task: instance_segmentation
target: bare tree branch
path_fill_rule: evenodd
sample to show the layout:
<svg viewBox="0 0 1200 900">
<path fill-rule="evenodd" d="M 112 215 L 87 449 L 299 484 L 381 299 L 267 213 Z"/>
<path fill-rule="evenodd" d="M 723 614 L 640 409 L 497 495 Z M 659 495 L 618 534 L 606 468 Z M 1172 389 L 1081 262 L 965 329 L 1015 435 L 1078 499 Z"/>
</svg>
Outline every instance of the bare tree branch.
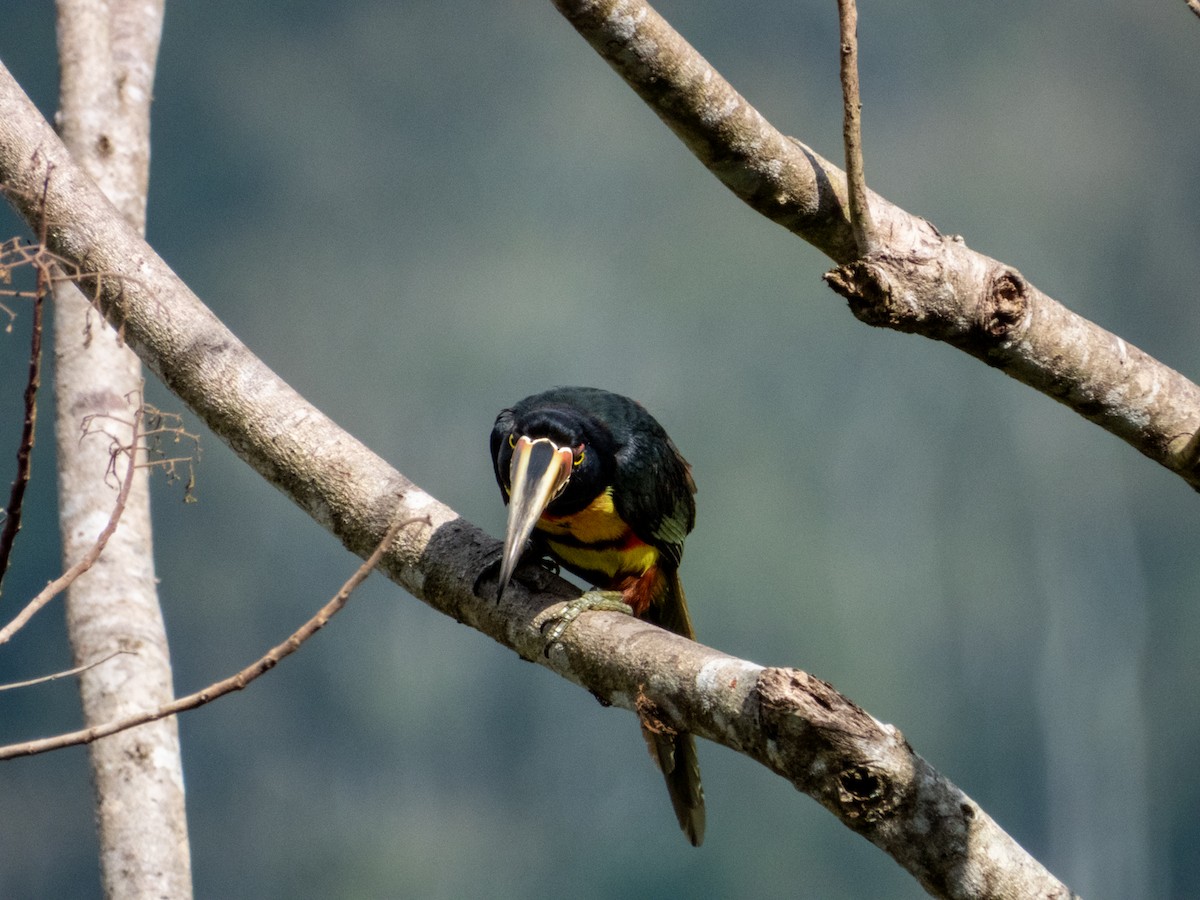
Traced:
<svg viewBox="0 0 1200 900">
<path fill-rule="evenodd" d="M 868 191 L 880 249 L 870 260 L 860 261 L 849 213 L 845 173 L 805 145 L 780 133 L 644 0 L 554 0 L 558 10 L 717 178 L 750 206 L 824 252 L 843 267 L 827 276 L 831 286 L 849 301 L 851 311 L 862 321 L 947 342 L 1064 404 L 1200 489 L 1200 469 L 1187 444 L 1200 429 L 1200 388 L 1184 376 L 1042 293 L 1014 268 L 969 249 L 960 238 L 942 235 L 933 225 Z"/>
<path fill-rule="evenodd" d="M 856 244 L 860 256 L 865 256 L 876 250 L 877 242 L 866 186 L 861 133 L 861 95 L 858 71 L 857 28 L 857 10 L 854 0 L 838 0 L 840 35 L 840 76 L 843 93 L 843 135 L 849 196 L 849 211 Z"/>
<path fill-rule="evenodd" d="M 163 14 L 163 0 L 56 0 L 60 89 L 56 124 L 77 162 L 136 232 L 144 231 L 150 154 L 150 111 Z M 85 723 L 99 724 L 169 701 L 174 695 L 169 651 L 155 577 L 148 473 L 140 467 L 133 472 L 122 524 L 107 546 L 102 562 L 72 583 L 66 603 L 68 634 L 77 663 L 124 647 L 138 650 L 80 674 L 79 685 Z M 100 850 L 100 872 L 106 896 L 190 898 L 192 889 L 182 761 L 175 719 L 152 723 L 89 747 Z M 143 376 L 138 358 L 126 348 L 119 328 L 110 330 L 85 296 L 68 284 L 55 291 L 54 313 L 56 425 L 60 530 L 66 560 L 80 556 L 112 500 L 104 480 L 106 459 L 102 448 L 77 440 L 79 422 L 89 416 L 129 417 L 129 397 L 140 393 Z M 51 233 L 58 225 L 53 209 L 46 211 Z M 123 436 L 120 442 L 139 452 L 137 443 Z"/>
<path fill-rule="evenodd" d="M 66 670 L 18 682 L 0 684 L 0 692 L 30 687 L 77 675 L 96 666 L 101 665 L 119 655 L 133 652 L 128 650 L 117 650 L 100 659 Z"/>
<path fill-rule="evenodd" d="M 32 455 L 36 437 L 37 399 L 41 384 L 42 343 L 44 303 L 46 293 L 49 289 L 43 270 L 38 268 L 38 283 L 33 305 L 29 370 L 24 396 L 24 410 L 23 425 L 17 453 L 17 471 L 10 490 L 10 495 L 0 536 L 0 587 L 8 569 L 15 540 L 21 526 L 24 495 L 30 479 Z"/>
<path fill-rule="evenodd" d="M 124 452 L 128 457 L 128 463 L 123 477 L 119 478 L 119 488 L 108 521 L 94 541 L 80 558 L 29 601 L 17 616 L 0 630 L 0 646 L 6 643 L 39 611 L 48 603 L 71 585 L 95 564 L 114 533 L 125 510 L 134 479 L 138 459 L 139 429 L 142 413 L 139 403 L 130 432 L 133 444 L 123 447 L 114 438 L 110 450 L 110 466 L 114 466 L 119 455 Z"/>
<path fill-rule="evenodd" d="M 4 577 L 8 569 L 15 540 L 21 526 L 24 496 L 30 478 L 32 455 L 36 437 L 37 399 L 41 384 L 42 348 L 44 305 L 52 283 L 50 267 L 38 254 L 23 254 L 35 267 L 36 283 L 32 298 L 33 307 L 29 369 L 24 397 L 24 411 L 23 424 L 17 455 L 17 472 L 11 487 L 9 503 L 6 507 L 3 528 L 0 532 L 0 596 Z M 16 255 L 19 265 L 23 255 L 18 242 L 0 248 L 0 268 L 6 280 L 11 278 L 12 256 Z M 48 181 L 48 174 L 40 201 L 43 214 L 39 222 L 38 247 L 44 247 L 47 225 L 44 214 L 45 204 L 45 185 Z"/>
<path fill-rule="evenodd" d="M 599 612 L 581 618 L 547 655 L 540 627 L 579 592 L 538 569 L 522 569 L 518 577 L 543 586 L 535 595 L 514 587 L 495 600 L 495 566 L 500 544 L 401 475 L 296 393 L 224 327 L 139 236 L 125 224 L 72 160 L 8 74 L 0 69 L 0 178 L 22 186 L 43 176 L 47 163 L 56 167 L 47 200 L 49 214 L 61 225 L 49 236 L 54 252 L 120 276 L 82 280 L 145 363 L 237 454 L 359 555 L 366 555 L 379 541 L 400 497 L 402 516 L 427 516 L 428 526 L 404 531 L 380 563 L 389 578 L 431 606 L 582 686 L 608 704 L 654 713 L 656 720 L 718 742 L 754 758 L 830 808 L 844 823 L 893 855 L 932 892 L 945 897 L 1070 897 L 1070 892 L 1016 844 L 978 806 L 916 755 L 895 729 L 881 724 L 821 681 L 796 670 L 763 668 L 691 642 L 628 616 Z"/>
<path fill-rule="evenodd" d="M 235 674 L 193 693 L 150 710 L 139 712 L 121 719 L 42 739 L 0 746 L 0 760 L 38 754 L 74 745 L 87 744 L 122 731 L 202 706 L 232 692 L 241 690 L 295 651 L 325 625 L 346 605 L 352 593 L 373 571 L 401 529 L 417 522 L 429 523 L 427 517 L 396 518 L 388 528 L 379 544 L 332 598 L 311 618 L 285 640 L 271 649 L 261 657 Z M 20 684 L 2 686 L 0 690 L 30 685 L 77 673 L 107 660 L 110 656 L 93 664 Z"/>
</svg>

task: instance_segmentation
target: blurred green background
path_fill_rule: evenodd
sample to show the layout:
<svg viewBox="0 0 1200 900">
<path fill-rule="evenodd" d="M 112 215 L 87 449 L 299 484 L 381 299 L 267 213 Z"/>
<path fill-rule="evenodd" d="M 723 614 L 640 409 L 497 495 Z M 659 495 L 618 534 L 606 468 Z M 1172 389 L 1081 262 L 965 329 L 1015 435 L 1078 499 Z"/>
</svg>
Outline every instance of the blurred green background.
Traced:
<svg viewBox="0 0 1200 900">
<path fill-rule="evenodd" d="M 1180 480 L 1057 404 L 948 347 L 859 325 L 820 280 L 828 261 L 727 194 L 546 2 L 170 3 L 154 107 L 149 241 L 231 328 L 299 391 L 427 490 L 496 536 L 505 522 L 485 446 L 497 410 L 550 384 L 594 384 L 637 397 L 662 421 L 694 466 L 700 511 L 681 572 L 703 641 L 761 663 L 800 666 L 826 679 L 904 735 L 1048 867 L 1086 897 L 1188 897 L 1200 879 L 1200 695 L 1200 499 Z M 703 849 L 686 846 L 630 714 L 601 708 L 582 691 L 431 611 L 377 576 L 326 631 L 250 689 L 181 719 L 198 897 L 921 897 L 921 889 L 891 861 L 775 776 L 726 749 L 701 743 L 710 825 Z M 1199 22 L 1181 2 L 861 4 L 867 180 L 886 197 L 1020 270 L 1044 291 L 1194 378 L 1200 325 Z M 332 594 L 357 561 L 206 433 L 195 505 L 183 505 L 180 486 L 156 485 L 156 560 L 181 693 L 233 672 L 288 633 Z M 835 4 L 669 0 L 658 7 L 770 120 L 832 159 L 841 158 Z M 85 750 L 75 749 L 0 765 L 0 895 L 9 898 L 100 896 Z M 4 592 L 4 619 L 59 570 L 49 388 L 26 521 Z M 58 90 L 51 3 L 5 3 L 0 57 L 50 117 Z M 75 686 L 64 682 L 0 695 L 0 741 L 9 742 L 77 727 Z M 67 668 L 70 659 L 57 606 L 0 652 L 0 682 Z M 22 305 L 12 334 L 0 334 L 0 479 L 11 478 L 30 317 Z M 153 384 L 150 398 L 169 410 L 181 406 Z M 3 235 L 24 233 L 5 210 Z"/>
</svg>

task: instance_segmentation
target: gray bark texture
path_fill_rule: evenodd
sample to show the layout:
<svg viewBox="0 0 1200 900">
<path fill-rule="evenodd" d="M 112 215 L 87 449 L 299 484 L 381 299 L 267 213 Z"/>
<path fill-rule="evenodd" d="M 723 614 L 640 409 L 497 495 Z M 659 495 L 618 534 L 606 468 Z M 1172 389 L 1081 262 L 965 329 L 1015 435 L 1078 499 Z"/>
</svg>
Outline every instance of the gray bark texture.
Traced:
<svg viewBox="0 0 1200 900">
<path fill-rule="evenodd" d="M 144 232 L 149 163 L 150 104 L 163 12 L 162 0 L 58 0 L 58 40 L 61 75 L 58 123 L 62 139 L 75 161 L 107 197 L 115 214 L 135 233 Z M 113 511 L 118 475 L 127 471 L 120 461 L 110 467 L 112 445 L 132 446 L 134 417 L 141 403 L 141 362 L 73 284 L 58 284 L 54 302 L 56 416 L 60 523 L 66 566 L 86 554 Z M 96 724 L 169 701 L 173 695 L 170 659 L 155 580 L 147 468 L 132 472 L 133 483 L 117 529 L 96 564 L 70 586 L 66 605 L 69 636 L 77 663 L 86 664 L 120 650 L 128 651 L 79 675 L 85 723 Z M 176 719 L 172 717 L 94 742 L 89 748 L 100 846 L 100 866 L 105 895 L 114 898 L 190 898 L 191 877 L 181 758 Z"/>
</svg>

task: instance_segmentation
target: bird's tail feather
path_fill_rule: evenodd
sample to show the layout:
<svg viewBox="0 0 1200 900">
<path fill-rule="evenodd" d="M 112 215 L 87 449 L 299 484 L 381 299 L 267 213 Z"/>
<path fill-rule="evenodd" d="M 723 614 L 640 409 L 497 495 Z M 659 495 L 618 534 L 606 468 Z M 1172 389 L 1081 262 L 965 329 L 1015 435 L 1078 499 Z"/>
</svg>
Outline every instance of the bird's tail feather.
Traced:
<svg viewBox="0 0 1200 900">
<path fill-rule="evenodd" d="M 643 734 L 651 753 L 663 774 L 674 811 L 680 826 L 693 846 L 699 846 L 703 841 L 706 818 L 704 798 L 694 737 L 686 732 L 672 734 L 655 732 L 643 726 Z"/>
<path fill-rule="evenodd" d="M 651 728 L 643 719 L 642 732 L 651 753 L 664 777 L 677 820 L 693 846 L 700 846 L 704 836 L 706 815 L 695 741 L 691 734 L 670 730 L 656 722 Z M 648 610 L 646 618 L 662 627 L 691 639 L 695 636 L 677 569 L 666 572 L 668 583 L 664 598 Z"/>
</svg>

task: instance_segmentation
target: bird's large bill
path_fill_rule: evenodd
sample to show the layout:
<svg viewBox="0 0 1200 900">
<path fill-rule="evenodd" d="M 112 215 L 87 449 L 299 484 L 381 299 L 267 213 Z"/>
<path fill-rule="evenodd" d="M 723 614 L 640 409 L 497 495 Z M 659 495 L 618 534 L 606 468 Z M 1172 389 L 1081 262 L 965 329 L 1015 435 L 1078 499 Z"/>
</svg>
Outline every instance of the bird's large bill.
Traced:
<svg viewBox="0 0 1200 900">
<path fill-rule="evenodd" d="M 499 580 L 498 595 L 502 595 L 523 552 L 529 536 L 546 507 L 564 489 L 572 470 L 573 454 L 571 448 L 560 448 L 547 438 L 531 439 L 523 435 L 516 441 L 510 469 L 509 505 L 506 535 Z"/>
</svg>

